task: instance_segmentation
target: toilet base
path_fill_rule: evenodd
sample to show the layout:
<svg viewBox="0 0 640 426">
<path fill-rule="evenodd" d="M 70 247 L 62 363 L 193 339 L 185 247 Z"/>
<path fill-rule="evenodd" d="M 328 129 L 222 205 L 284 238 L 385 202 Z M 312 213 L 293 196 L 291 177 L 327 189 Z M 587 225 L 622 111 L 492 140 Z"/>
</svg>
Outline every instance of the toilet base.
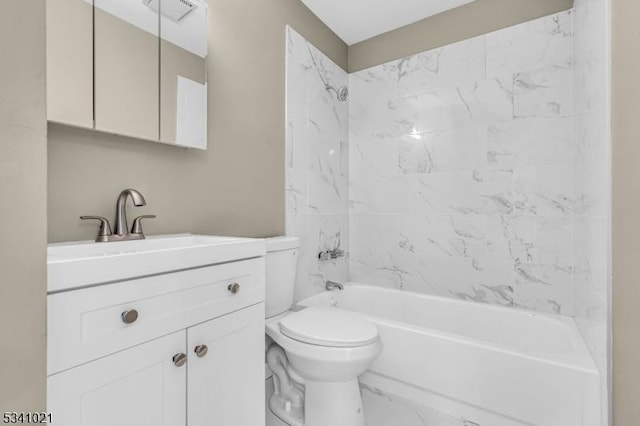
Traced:
<svg viewBox="0 0 640 426">
<path fill-rule="evenodd" d="M 271 411 L 281 420 L 291 426 L 305 426 L 304 415 L 302 407 L 294 406 L 288 401 L 284 399 L 279 395 L 274 393 L 271 397 L 268 405 Z"/>
<path fill-rule="evenodd" d="M 357 378 L 342 382 L 322 382 L 305 379 L 305 399 L 304 403 L 305 419 L 304 426 L 366 426 L 362 400 Z"/>
</svg>

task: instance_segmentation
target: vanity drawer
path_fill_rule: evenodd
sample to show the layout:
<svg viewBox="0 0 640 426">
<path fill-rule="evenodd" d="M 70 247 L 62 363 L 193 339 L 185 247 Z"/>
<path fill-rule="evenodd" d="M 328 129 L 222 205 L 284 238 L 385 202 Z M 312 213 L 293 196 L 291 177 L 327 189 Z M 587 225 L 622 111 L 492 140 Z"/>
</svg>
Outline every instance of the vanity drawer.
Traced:
<svg viewBox="0 0 640 426">
<path fill-rule="evenodd" d="M 264 301 L 264 258 L 252 259 L 119 282 L 95 287 L 48 295 L 48 375 L 52 374 L 150 340 Z"/>
</svg>

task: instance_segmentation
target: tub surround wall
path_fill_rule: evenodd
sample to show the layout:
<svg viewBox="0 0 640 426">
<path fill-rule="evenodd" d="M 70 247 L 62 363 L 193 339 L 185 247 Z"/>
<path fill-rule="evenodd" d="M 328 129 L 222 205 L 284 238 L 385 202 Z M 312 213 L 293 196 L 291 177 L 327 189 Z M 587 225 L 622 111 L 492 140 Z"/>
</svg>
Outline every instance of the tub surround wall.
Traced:
<svg viewBox="0 0 640 426">
<path fill-rule="evenodd" d="M 572 37 L 571 12 L 564 12 L 350 74 L 349 168 L 350 280 L 440 295 L 567 315 L 573 314 L 573 160 Z"/>
<path fill-rule="evenodd" d="M 577 287 L 582 279 L 593 280 L 605 253 L 594 250 L 601 240 L 587 235 L 599 235 L 586 218 L 603 188 L 590 183 L 599 167 L 582 142 L 574 139 L 574 104 L 583 100 L 574 90 L 572 11 L 554 15 L 349 75 L 350 96 L 347 144 L 342 107 L 324 87 L 323 79 L 341 86 L 345 74 L 291 28 L 287 33 L 286 233 L 302 237 L 297 287 L 297 300 L 321 291 L 326 279 L 354 281 L 467 300 L 572 316 L 586 290 Z M 498 414 L 469 409 L 486 405 L 471 403 L 461 419 L 462 406 L 453 407 L 437 397 L 424 404 L 424 395 L 394 393 L 392 384 L 381 382 L 363 388 L 363 398 L 369 422 L 389 423 L 382 411 L 409 424 L 429 422 L 456 426 L 508 420 Z M 598 377 L 587 351 L 582 349 L 585 392 L 565 391 L 569 407 L 563 415 L 571 417 L 588 405 L 589 422 L 599 422 Z M 337 247 L 349 250 L 348 272 L 341 261 L 322 264 L 316 258 L 318 251 Z M 596 332 L 590 344 L 591 352 L 601 350 L 604 343 Z M 584 348 L 576 328 L 573 348 Z M 583 70 L 584 74 L 598 82 L 598 77 Z M 549 404 L 559 399 L 547 394 Z"/>
<path fill-rule="evenodd" d="M 335 92 L 325 90 L 325 81 L 337 88 L 348 84 L 348 74 L 290 27 L 287 27 L 286 108 L 286 141 L 285 145 L 286 187 L 286 234 L 301 237 L 296 286 L 296 301 L 323 290 L 326 280 L 348 281 L 348 263 L 346 257 L 324 261 L 318 259 L 318 252 L 335 249 L 348 250 L 348 153 L 348 104 L 337 100 Z"/>
<path fill-rule="evenodd" d="M 609 83 L 610 41 L 609 31 L 610 3 L 606 0 L 576 0 L 574 7 L 574 84 L 573 91 L 575 115 L 574 120 L 575 147 L 573 151 L 574 225 L 574 316 L 603 379 L 603 407 L 607 406 L 608 351 L 609 333 L 607 320 L 611 271 L 610 267 L 611 179 L 611 156 L 609 99 L 610 95 Z M 603 421 L 604 425 L 607 413 L 605 408 Z"/>
</svg>

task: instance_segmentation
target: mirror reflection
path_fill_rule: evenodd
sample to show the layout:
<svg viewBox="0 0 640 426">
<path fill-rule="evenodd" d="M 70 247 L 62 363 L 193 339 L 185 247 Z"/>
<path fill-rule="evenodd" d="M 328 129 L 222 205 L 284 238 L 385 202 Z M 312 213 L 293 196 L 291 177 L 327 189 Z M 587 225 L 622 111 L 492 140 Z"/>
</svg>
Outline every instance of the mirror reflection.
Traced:
<svg viewBox="0 0 640 426">
<path fill-rule="evenodd" d="M 94 56 L 95 64 L 95 128 L 102 131 L 195 148 L 207 149 L 207 93 L 206 70 L 207 44 L 207 3 L 201 0 L 95 0 Z"/>
<path fill-rule="evenodd" d="M 120 0 L 94 0 L 94 45 L 95 75 L 94 79 L 95 107 L 95 129 L 150 140 L 159 140 L 159 77 L 158 73 L 159 55 L 158 43 L 159 25 L 158 13 L 148 8 L 142 1 Z"/>
<path fill-rule="evenodd" d="M 207 43 L 207 5 L 205 1 L 189 0 L 161 0 L 160 5 L 160 141 L 196 148 L 207 149 L 207 94 L 206 71 Z M 159 0 L 143 0 L 151 9 L 157 10 Z"/>
</svg>

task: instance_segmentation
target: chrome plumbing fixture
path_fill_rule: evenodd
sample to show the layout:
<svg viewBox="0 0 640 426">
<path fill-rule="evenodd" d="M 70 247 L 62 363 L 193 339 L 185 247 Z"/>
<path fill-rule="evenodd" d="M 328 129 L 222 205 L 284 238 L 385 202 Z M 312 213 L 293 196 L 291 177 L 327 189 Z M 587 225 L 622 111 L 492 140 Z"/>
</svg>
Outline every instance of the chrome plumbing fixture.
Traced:
<svg viewBox="0 0 640 426">
<path fill-rule="evenodd" d="M 337 249 L 332 249 L 334 250 L 329 250 L 322 252 L 318 253 L 318 258 L 321 260 L 327 260 L 334 259 L 345 256 L 345 252 L 343 250 Z"/>
<path fill-rule="evenodd" d="M 329 91 L 334 91 L 336 94 L 337 99 L 339 102 L 343 102 L 347 101 L 349 93 L 348 87 L 344 86 L 339 87 L 337 88 L 327 83 L 325 83 L 325 89 Z"/>
<path fill-rule="evenodd" d="M 146 239 L 142 227 L 142 219 L 156 218 L 156 215 L 142 215 L 135 218 L 130 232 L 129 230 L 126 215 L 126 202 L 130 196 L 135 207 L 146 206 L 146 201 L 141 193 L 134 189 L 125 189 L 119 194 L 116 207 L 115 228 L 115 233 L 112 233 L 111 227 L 108 219 L 100 216 L 81 216 L 80 219 L 85 220 L 96 220 L 100 221 L 98 235 L 95 240 L 97 242 L 107 242 Z"/>
<path fill-rule="evenodd" d="M 325 86 L 325 90 L 335 92 L 337 100 L 340 102 L 344 102 L 348 100 L 349 90 L 347 86 L 336 87 L 329 82 L 327 80 L 325 73 L 323 69 L 316 61 L 312 53 L 311 58 L 315 68 L 318 72 L 318 75 L 322 82 Z"/>
<path fill-rule="evenodd" d="M 326 281 L 325 289 L 328 291 L 335 290 L 343 290 L 344 288 L 345 287 L 341 284 L 333 281 Z"/>
</svg>

